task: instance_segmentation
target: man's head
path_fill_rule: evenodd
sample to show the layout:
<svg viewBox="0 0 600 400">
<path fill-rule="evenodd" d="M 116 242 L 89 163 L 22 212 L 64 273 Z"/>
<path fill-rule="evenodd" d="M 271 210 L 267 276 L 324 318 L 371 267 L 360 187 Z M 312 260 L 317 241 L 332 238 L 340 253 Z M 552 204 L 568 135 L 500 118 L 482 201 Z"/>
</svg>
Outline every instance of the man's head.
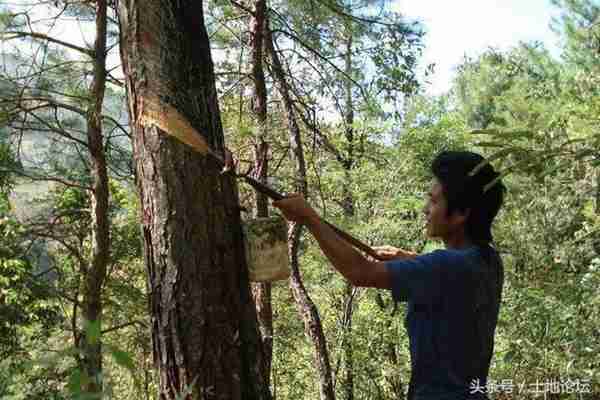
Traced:
<svg viewBox="0 0 600 400">
<path fill-rule="evenodd" d="M 434 160 L 431 167 L 435 179 L 430 194 L 430 198 L 424 210 L 427 220 L 427 236 L 440 238 L 446 241 L 457 235 L 464 235 L 468 240 L 478 243 L 487 243 L 492 241 L 491 228 L 492 223 L 502 204 L 505 188 L 500 179 L 485 191 L 485 186 L 497 178 L 498 174 L 489 163 L 472 175 L 472 171 L 485 159 L 481 156 L 475 153 L 464 151 L 447 151 L 439 154 Z"/>
</svg>

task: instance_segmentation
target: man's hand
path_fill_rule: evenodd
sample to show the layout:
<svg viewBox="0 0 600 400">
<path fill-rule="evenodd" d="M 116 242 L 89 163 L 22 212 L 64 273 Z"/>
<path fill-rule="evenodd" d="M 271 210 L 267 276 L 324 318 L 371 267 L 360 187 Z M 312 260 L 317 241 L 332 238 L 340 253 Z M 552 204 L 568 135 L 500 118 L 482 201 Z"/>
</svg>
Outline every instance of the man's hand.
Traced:
<svg viewBox="0 0 600 400">
<path fill-rule="evenodd" d="M 317 241 L 321 249 L 336 270 L 355 286 L 372 287 L 386 289 L 391 289 L 391 274 L 383 261 L 371 261 L 363 255 L 346 240 L 340 236 L 325 222 L 321 219 L 317 213 L 306 201 L 302 195 L 295 194 L 281 200 L 273 202 L 273 205 L 281 210 L 286 219 L 307 225 L 308 229 Z"/>
<path fill-rule="evenodd" d="M 373 247 L 373 249 L 377 254 L 381 260 L 386 261 L 398 259 L 410 259 L 414 258 L 419 254 L 409 251 L 405 250 L 391 246 L 379 246 L 377 247 Z"/>
<path fill-rule="evenodd" d="M 221 174 L 223 174 L 231 172 L 234 174 L 236 173 L 238 162 L 234 157 L 232 152 L 227 148 L 225 148 L 224 151 L 224 165 Z"/>
<path fill-rule="evenodd" d="M 281 200 L 272 202 L 273 206 L 281 210 L 287 220 L 297 222 L 302 224 L 306 224 L 311 220 L 318 220 L 319 216 L 316 212 L 304 198 L 301 194 L 293 194 Z"/>
</svg>

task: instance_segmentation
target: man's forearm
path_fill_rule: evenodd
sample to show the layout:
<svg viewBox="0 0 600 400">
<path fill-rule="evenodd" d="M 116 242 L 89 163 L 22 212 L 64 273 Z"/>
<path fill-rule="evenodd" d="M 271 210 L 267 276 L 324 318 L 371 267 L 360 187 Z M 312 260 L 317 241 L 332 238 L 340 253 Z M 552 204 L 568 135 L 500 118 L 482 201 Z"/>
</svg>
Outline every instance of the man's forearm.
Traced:
<svg viewBox="0 0 600 400">
<path fill-rule="evenodd" d="M 361 268 L 365 268 L 368 261 L 365 257 L 340 236 L 317 216 L 310 218 L 306 225 L 310 232 L 314 236 L 323 252 L 335 268 L 347 279 L 351 282 L 355 283 L 360 272 Z"/>
</svg>

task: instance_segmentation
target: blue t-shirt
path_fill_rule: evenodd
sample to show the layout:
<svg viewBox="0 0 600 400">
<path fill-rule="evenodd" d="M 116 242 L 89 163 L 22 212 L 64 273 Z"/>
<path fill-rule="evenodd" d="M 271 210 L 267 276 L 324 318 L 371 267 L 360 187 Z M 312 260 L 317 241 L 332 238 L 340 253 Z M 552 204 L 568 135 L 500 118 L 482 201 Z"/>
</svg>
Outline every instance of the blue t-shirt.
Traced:
<svg viewBox="0 0 600 400">
<path fill-rule="evenodd" d="M 494 344 L 494 333 L 497 322 L 503 283 L 503 265 L 497 252 L 490 246 L 474 246 L 458 250 L 451 249 L 439 250 L 408 260 L 397 260 L 385 262 L 392 275 L 392 294 L 395 301 L 408 301 L 408 311 L 405 322 L 409 337 L 412 370 L 409 400 L 442 400 L 487 399 L 482 393 L 486 383 Z"/>
</svg>

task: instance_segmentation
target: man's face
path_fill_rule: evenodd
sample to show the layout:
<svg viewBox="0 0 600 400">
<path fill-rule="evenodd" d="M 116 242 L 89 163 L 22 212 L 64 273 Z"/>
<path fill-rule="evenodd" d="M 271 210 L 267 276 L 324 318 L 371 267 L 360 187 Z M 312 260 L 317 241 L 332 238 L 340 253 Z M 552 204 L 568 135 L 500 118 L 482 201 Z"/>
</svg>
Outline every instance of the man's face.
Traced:
<svg viewBox="0 0 600 400">
<path fill-rule="evenodd" d="M 466 216 L 455 211 L 451 216 L 447 216 L 447 202 L 442 190 L 442 186 L 435 178 L 428 194 L 427 202 L 423 210 L 427 222 L 426 227 L 427 237 L 434 238 L 447 239 L 455 233 L 457 229 L 461 228 L 466 220 Z"/>
</svg>

